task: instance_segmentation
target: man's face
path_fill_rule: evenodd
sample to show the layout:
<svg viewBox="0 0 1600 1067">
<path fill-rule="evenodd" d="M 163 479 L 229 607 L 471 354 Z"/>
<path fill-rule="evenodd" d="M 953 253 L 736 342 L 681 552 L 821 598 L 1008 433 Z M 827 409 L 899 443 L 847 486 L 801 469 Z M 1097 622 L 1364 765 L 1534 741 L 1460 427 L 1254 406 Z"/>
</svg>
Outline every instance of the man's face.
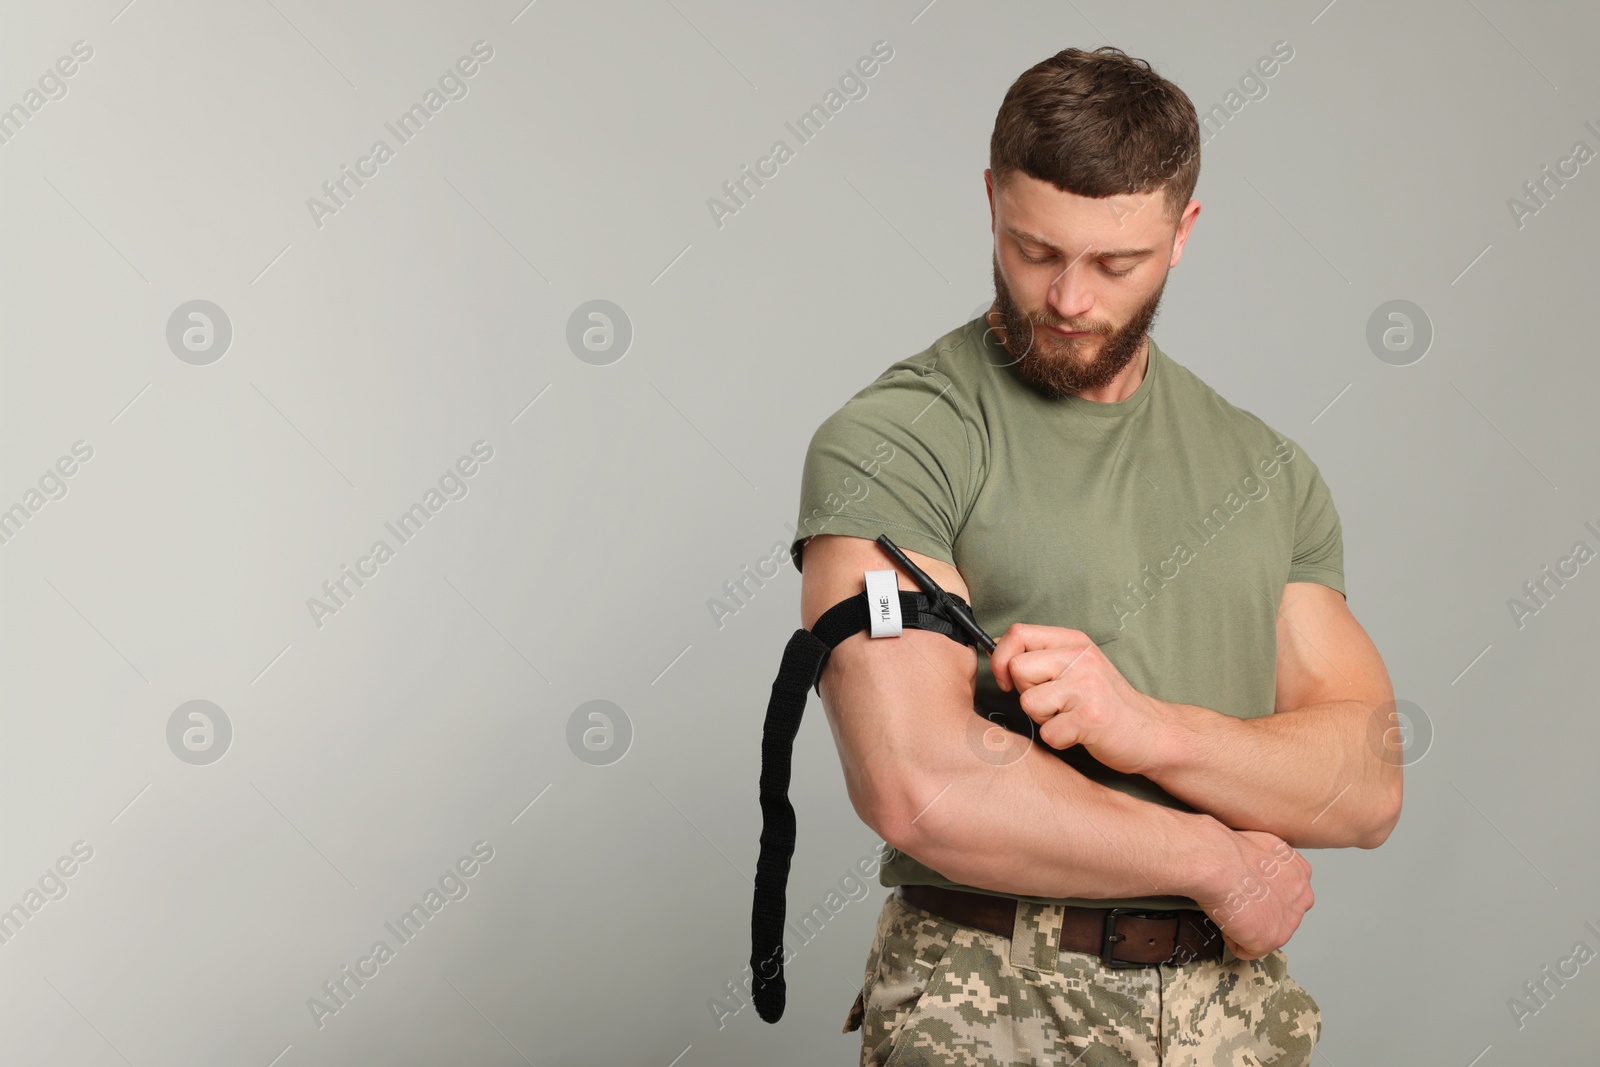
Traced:
<svg viewBox="0 0 1600 1067">
<path fill-rule="evenodd" d="M 1102 389 L 1113 383 L 1143 349 L 1146 333 L 1156 314 L 1170 268 L 1177 263 L 1200 204 L 1192 200 L 1176 223 L 1167 215 L 1162 191 L 1091 199 L 1059 190 L 1050 184 L 1016 172 L 1005 189 L 997 194 L 986 170 L 995 238 L 994 269 L 996 304 L 989 318 L 1023 378 L 1051 397 Z"/>
</svg>

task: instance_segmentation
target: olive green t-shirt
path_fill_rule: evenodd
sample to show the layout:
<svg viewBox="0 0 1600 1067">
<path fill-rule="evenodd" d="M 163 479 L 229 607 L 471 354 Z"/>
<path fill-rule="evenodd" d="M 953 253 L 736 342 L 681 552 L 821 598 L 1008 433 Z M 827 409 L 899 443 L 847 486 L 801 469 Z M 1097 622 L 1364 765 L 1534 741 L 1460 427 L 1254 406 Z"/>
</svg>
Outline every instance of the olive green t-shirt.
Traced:
<svg viewBox="0 0 1600 1067">
<path fill-rule="evenodd" d="M 894 363 L 823 422 L 810 440 L 802 476 L 799 522 L 789 551 L 798 570 L 806 537 L 826 533 L 874 538 L 885 532 L 899 546 L 954 564 L 968 586 L 976 620 L 995 639 L 1016 622 L 1076 628 L 1093 640 L 1135 688 L 1158 699 L 1197 705 L 1244 719 L 1274 713 L 1277 610 L 1286 582 L 1317 582 L 1344 593 L 1341 522 L 1319 470 L 1298 444 L 1222 397 L 1150 340 L 1147 370 L 1135 392 L 1119 403 L 1047 396 L 1025 381 L 980 317 L 944 335 L 925 351 Z M 1113 771 L 1077 745 L 1060 752 L 1040 741 L 1015 692 L 1002 692 L 979 654 L 975 709 L 1108 787 L 1183 811 L 1195 811 L 1146 777 Z M 880 870 L 881 885 L 931 884 L 1014 897 L 952 881 L 902 851 L 890 849 Z M 1187 895 L 1117 898 L 1020 898 L 1047 903 L 1158 908 L 1197 907 Z"/>
</svg>

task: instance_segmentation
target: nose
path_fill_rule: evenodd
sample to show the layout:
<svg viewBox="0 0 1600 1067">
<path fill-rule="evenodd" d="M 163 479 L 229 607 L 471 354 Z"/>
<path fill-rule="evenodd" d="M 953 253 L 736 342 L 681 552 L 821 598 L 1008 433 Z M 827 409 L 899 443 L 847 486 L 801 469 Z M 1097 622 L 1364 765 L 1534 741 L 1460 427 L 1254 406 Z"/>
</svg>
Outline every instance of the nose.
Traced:
<svg viewBox="0 0 1600 1067">
<path fill-rule="evenodd" d="M 1068 265 L 1052 282 L 1047 291 L 1047 301 L 1054 312 L 1069 324 L 1081 324 L 1094 305 L 1094 293 L 1086 272 L 1093 262 L 1085 256 Z"/>
</svg>

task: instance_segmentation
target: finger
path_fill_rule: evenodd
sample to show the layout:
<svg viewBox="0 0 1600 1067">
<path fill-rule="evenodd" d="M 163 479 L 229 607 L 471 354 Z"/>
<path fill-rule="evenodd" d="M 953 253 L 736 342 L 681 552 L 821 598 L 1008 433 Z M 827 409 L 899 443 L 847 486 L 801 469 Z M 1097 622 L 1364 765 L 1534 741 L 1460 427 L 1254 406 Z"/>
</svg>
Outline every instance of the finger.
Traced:
<svg viewBox="0 0 1600 1067">
<path fill-rule="evenodd" d="M 1018 699 L 1018 707 L 1037 723 L 1042 724 L 1063 709 L 1065 702 L 1054 683 L 1054 678 L 1037 682 L 1026 682 L 1019 670 L 1017 677 L 1021 689 Z"/>
<path fill-rule="evenodd" d="M 1000 691 L 1010 691 L 1011 687 L 1009 664 L 1011 658 L 1021 648 L 1011 639 L 1011 630 L 1008 629 L 996 642 L 995 648 L 990 652 L 990 670 Z"/>
<path fill-rule="evenodd" d="M 1012 657 L 1007 667 L 1009 677 L 1020 694 L 1036 686 L 1072 675 L 1078 665 L 1084 663 L 1087 655 L 1095 647 L 1086 637 L 1076 640 L 1065 640 L 1045 648 L 1022 651 Z M 1077 676 L 1084 676 L 1087 672 L 1080 668 Z"/>
<path fill-rule="evenodd" d="M 1013 658 L 1028 650 L 1028 639 L 1024 632 L 1033 628 L 1026 624 L 1016 623 L 1010 626 L 997 641 L 995 649 L 990 653 L 990 664 L 992 673 L 1001 689 L 1009 691 L 1014 686 L 1016 681 L 1013 677 Z"/>
<path fill-rule="evenodd" d="M 995 650 L 990 654 L 991 671 L 1002 690 L 1009 691 L 1018 680 L 1014 678 L 1013 659 L 1023 653 L 1050 648 L 1075 647 L 1089 639 L 1080 631 L 1059 627 L 1014 623 L 997 642 Z"/>
<path fill-rule="evenodd" d="M 1036 685 L 1026 686 L 1018 701 L 1019 707 L 1035 722 L 1042 726 L 1054 718 L 1075 710 L 1082 705 L 1079 687 L 1072 681 L 1058 677 L 1053 677 Z"/>
<path fill-rule="evenodd" d="M 1039 728 L 1039 739 L 1056 750 L 1063 750 L 1079 742 L 1081 738 L 1077 720 L 1073 716 L 1057 714 L 1053 716 Z"/>
</svg>

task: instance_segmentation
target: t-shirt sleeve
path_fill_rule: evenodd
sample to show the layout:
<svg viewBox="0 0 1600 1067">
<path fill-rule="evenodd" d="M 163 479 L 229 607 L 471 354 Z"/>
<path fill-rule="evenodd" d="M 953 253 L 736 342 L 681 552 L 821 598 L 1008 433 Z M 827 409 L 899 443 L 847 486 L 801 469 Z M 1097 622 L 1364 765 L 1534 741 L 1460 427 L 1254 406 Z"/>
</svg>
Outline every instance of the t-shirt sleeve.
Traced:
<svg viewBox="0 0 1600 1067">
<path fill-rule="evenodd" d="M 820 534 L 852 535 L 872 539 L 886 533 L 897 546 L 954 564 L 954 543 L 970 508 L 975 465 L 973 426 L 968 413 L 953 394 L 951 381 L 940 372 L 914 364 L 896 364 L 822 422 L 812 437 L 803 464 L 797 527 L 789 551 L 797 569 L 801 569 L 803 541 Z"/>
<path fill-rule="evenodd" d="M 1328 586 L 1344 595 L 1342 526 L 1332 495 L 1317 466 L 1295 442 L 1300 454 L 1293 463 L 1299 470 L 1295 516 L 1295 542 L 1287 582 L 1314 582 Z"/>
</svg>

